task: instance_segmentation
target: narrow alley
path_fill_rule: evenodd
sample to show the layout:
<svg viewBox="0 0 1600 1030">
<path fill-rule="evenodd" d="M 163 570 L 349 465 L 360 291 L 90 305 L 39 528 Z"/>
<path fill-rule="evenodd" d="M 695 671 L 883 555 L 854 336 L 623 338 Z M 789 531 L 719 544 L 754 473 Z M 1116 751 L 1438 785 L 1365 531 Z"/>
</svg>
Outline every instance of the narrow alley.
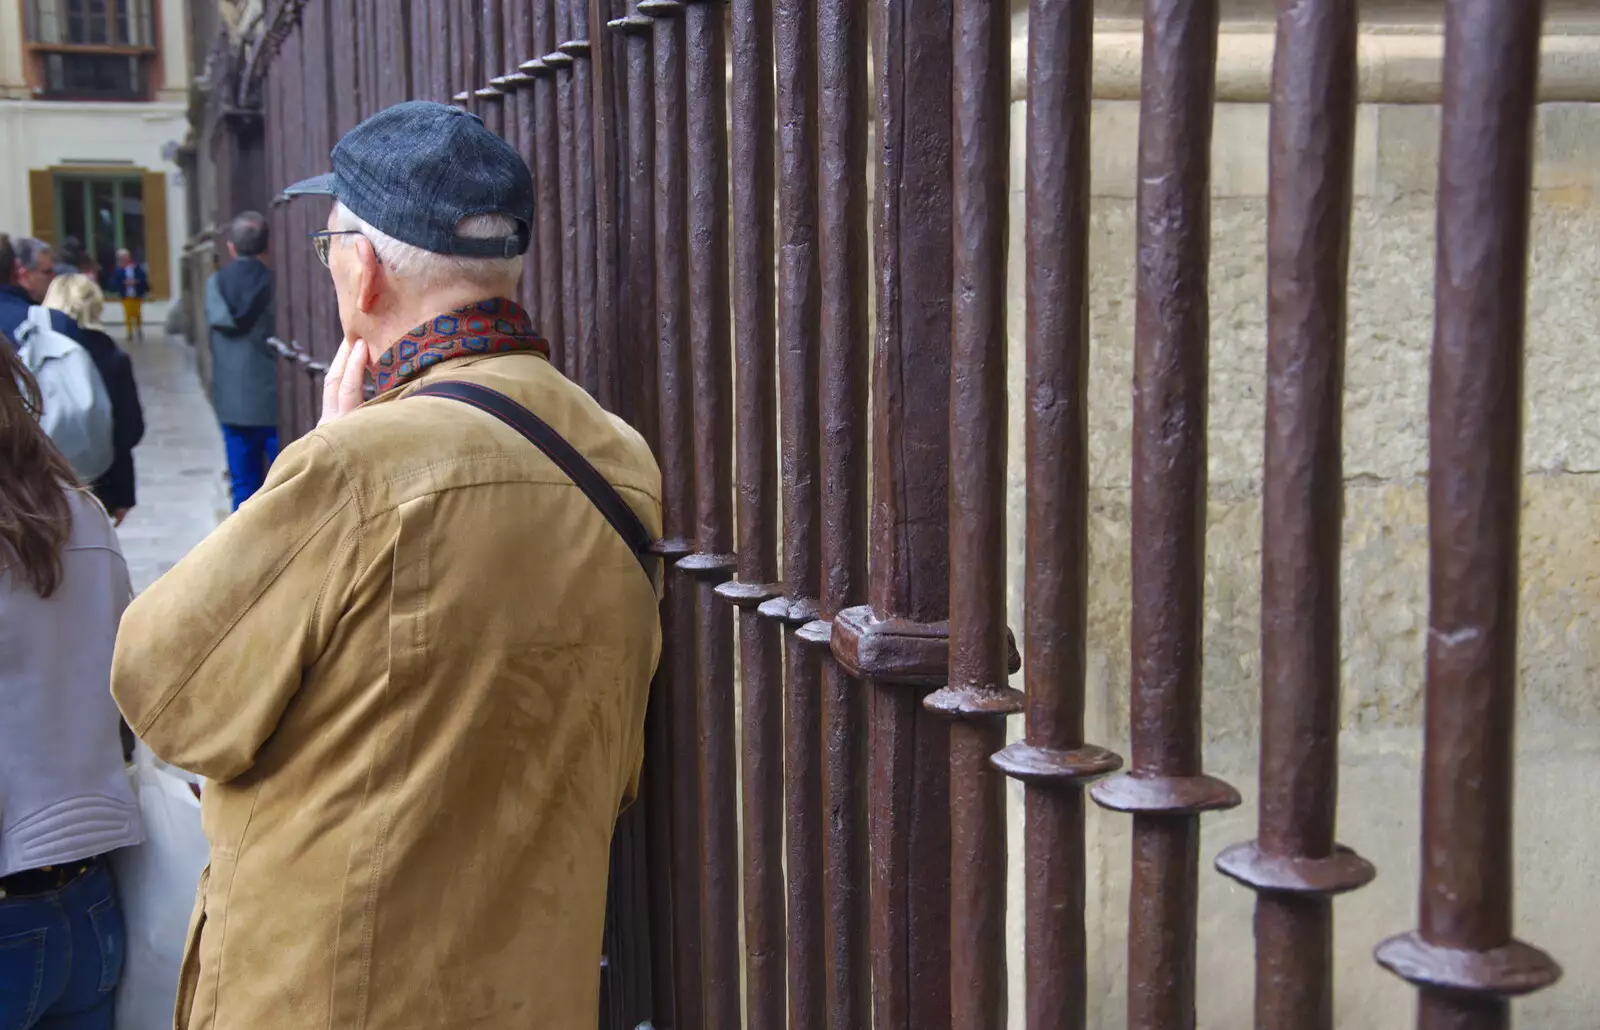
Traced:
<svg viewBox="0 0 1600 1030">
<path fill-rule="evenodd" d="M 144 590 L 209 533 L 228 512 L 221 434 L 196 372 L 193 349 L 181 338 L 170 338 L 149 327 L 145 342 L 123 343 L 131 356 L 142 399 L 147 429 L 142 444 L 135 450 L 138 502 L 118 532 L 135 591 Z"/>
</svg>

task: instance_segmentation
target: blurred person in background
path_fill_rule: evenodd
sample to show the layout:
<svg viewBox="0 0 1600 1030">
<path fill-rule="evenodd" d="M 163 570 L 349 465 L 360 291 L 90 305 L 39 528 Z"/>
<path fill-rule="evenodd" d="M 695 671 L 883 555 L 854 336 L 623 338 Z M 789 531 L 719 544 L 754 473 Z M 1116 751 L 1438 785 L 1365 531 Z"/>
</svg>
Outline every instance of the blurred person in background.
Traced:
<svg viewBox="0 0 1600 1030">
<path fill-rule="evenodd" d="M 123 307 L 125 322 L 125 340 L 130 341 L 137 339 L 142 340 L 142 305 L 149 292 L 148 273 L 142 265 L 136 262 L 131 252 L 125 248 L 116 251 L 116 267 L 112 276 Z"/>
<path fill-rule="evenodd" d="M 265 260 L 269 241 L 267 220 L 255 211 L 242 212 L 233 219 L 229 229 L 228 250 L 232 260 L 207 279 L 206 308 L 212 355 L 212 402 L 224 435 L 234 511 L 260 488 L 278 451 L 277 358 L 267 341 L 274 334 L 273 275 Z"/>
<path fill-rule="evenodd" d="M 75 472 L 38 425 L 39 391 L 9 341 L 0 341 L 0 656 L 0 852 L 0 1026 L 12 1030 L 112 1030 L 115 991 L 122 969 L 126 932 L 107 853 L 142 842 L 142 829 L 118 738 L 118 714 L 108 689 L 117 624 L 130 599 L 129 575 L 109 519 L 94 497 L 77 486 Z"/>
<path fill-rule="evenodd" d="M 94 492 L 119 527 L 136 502 L 135 473 L 132 451 L 143 438 L 145 427 L 140 399 L 131 359 L 104 330 L 101 320 L 104 300 L 102 292 L 92 276 L 79 272 L 55 275 L 46 293 L 45 306 L 71 317 L 78 325 L 78 340 L 89 354 L 102 378 L 112 405 L 114 458 L 111 467 L 91 484 Z M 65 244 L 61 256 L 65 263 L 71 251 Z"/>
</svg>

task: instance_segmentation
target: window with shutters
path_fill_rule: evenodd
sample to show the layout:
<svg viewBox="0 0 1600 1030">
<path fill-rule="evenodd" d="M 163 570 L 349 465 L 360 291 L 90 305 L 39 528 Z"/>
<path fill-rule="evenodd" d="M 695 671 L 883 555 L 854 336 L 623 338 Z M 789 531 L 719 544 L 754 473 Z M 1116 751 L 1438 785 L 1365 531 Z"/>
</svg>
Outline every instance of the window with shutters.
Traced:
<svg viewBox="0 0 1600 1030">
<path fill-rule="evenodd" d="M 68 166 L 30 171 L 30 189 L 33 213 L 32 234 L 58 247 L 69 237 L 77 239 L 98 264 L 103 286 L 111 296 L 113 287 L 110 277 L 116 267 L 116 251 L 126 249 L 148 271 L 152 300 L 170 297 L 171 285 L 167 206 L 168 185 L 165 174 L 138 168 L 100 168 L 89 166 Z"/>
<path fill-rule="evenodd" d="M 153 0 L 26 0 L 25 9 L 29 56 L 38 95 L 48 99 L 76 100 L 149 100 L 152 75 L 158 56 Z"/>
</svg>

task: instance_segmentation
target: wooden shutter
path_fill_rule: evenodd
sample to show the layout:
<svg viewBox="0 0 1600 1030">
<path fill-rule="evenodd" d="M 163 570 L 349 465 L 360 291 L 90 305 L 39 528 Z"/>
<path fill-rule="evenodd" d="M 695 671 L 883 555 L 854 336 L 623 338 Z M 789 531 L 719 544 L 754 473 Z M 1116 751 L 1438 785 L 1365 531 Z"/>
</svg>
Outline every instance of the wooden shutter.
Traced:
<svg viewBox="0 0 1600 1030">
<path fill-rule="evenodd" d="M 166 176 L 160 172 L 144 172 L 142 176 L 142 196 L 145 228 L 144 259 L 148 274 L 151 300 L 163 300 L 172 297 L 170 250 L 169 245 Z"/>
<path fill-rule="evenodd" d="M 47 170 L 29 170 L 29 182 L 31 213 L 31 235 L 52 245 L 56 244 L 54 176 Z"/>
</svg>

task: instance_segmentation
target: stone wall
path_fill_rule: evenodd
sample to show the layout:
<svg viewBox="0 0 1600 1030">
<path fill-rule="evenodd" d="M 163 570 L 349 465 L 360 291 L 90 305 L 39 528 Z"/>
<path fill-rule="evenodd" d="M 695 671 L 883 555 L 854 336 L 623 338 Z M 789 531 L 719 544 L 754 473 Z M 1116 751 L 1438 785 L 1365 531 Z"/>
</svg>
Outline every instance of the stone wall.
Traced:
<svg viewBox="0 0 1600 1030">
<path fill-rule="evenodd" d="M 1427 618 L 1426 429 L 1434 247 L 1440 38 L 1414 23 L 1363 32 L 1345 411 L 1344 678 L 1340 838 L 1378 865 L 1377 882 L 1336 902 L 1338 1026 L 1362 1030 L 1396 1030 L 1413 1025 L 1413 990 L 1371 962 L 1371 948 L 1386 936 L 1416 926 L 1423 662 Z M 1588 945 L 1599 870 L 1600 744 L 1600 477 L 1600 203 L 1600 37 L 1571 21 L 1548 41 L 1539 126 L 1527 362 L 1517 806 L 1518 932 L 1564 962 L 1565 980 L 1515 1007 L 1519 1025 L 1562 1030 L 1593 1027 L 1600 1004 L 1600 953 Z M 1265 357 L 1265 256 L 1270 25 L 1240 22 L 1224 28 L 1216 128 L 1211 277 L 1210 503 L 1206 586 L 1205 707 L 1207 769 L 1238 785 L 1247 801 L 1240 810 L 1203 819 L 1199 1026 L 1232 1030 L 1252 1024 L 1252 894 L 1211 870 L 1221 848 L 1254 836 L 1259 682 L 1259 560 Z M 1129 679 L 1129 504 L 1139 37 L 1133 27 L 1109 21 L 1097 41 L 1092 223 L 1091 598 L 1088 638 L 1090 739 L 1126 753 Z M 1091 1025 L 1102 1030 L 1123 1028 L 1130 820 L 1090 808 Z M 1023 457 L 1023 87 L 1013 106 L 1011 260 L 1011 569 L 1013 625 L 1021 625 Z M 1011 822 L 1011 1024 L 1022 1026 L 1022 792 L 1013 784 Z M 1019 17 L 1015 69 L 1025 69 L 1025 27 Z"/>
</svg>

